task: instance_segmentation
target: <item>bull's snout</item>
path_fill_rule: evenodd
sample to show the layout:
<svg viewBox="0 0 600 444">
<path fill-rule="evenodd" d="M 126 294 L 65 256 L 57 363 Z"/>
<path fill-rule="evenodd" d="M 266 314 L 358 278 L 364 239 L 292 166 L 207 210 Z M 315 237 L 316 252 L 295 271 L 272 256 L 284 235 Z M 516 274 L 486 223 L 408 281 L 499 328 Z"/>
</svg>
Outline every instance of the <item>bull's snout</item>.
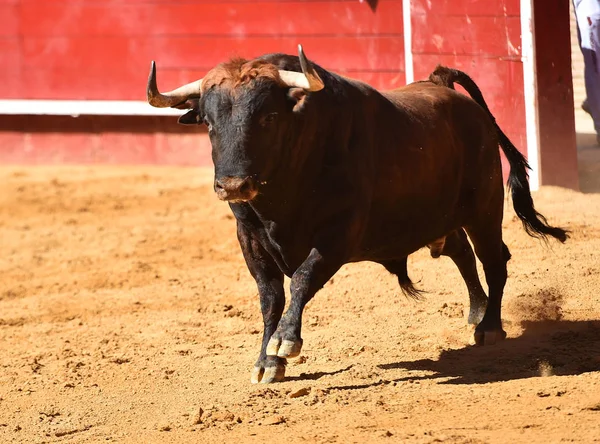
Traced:
<svg viewBox="0 0 600 444">
<path fill-rule="evenodd" d="M 218 198 L 225 201 L 248 201 L 253 199 L 258 193 L 256 180 L 251 177 L 247 177 L 243 178 L 239 177 L 222 177 L 215 180 L 214 188 Z"/>
</svg>

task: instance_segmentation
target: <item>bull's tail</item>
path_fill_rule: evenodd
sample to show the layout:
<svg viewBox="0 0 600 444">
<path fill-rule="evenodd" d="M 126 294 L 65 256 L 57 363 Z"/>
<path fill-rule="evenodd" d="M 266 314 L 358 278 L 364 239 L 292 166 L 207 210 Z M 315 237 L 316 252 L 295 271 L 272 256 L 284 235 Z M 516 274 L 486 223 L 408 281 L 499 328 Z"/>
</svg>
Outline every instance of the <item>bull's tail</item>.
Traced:
<svg viewBox="0 0 600 444">
<path fill-rule="evenodd" d="M 430 75 L 429 80 L 434 84 L 454 89 L 454 83 L 458 84 L 466 90 L 474 101 L 480 105 L 487 113 L 494 124 L 498 135 L 499 143 L 510 165 L 510 171 L 508 179 L 508 187 L 511 192 L 514 209 L 523 224 L 525 231 L 531 236 L 545 240 L 549 235 L 564 243 L 567 238 L 567 232 L 562 228 L 550 226 L 545 217 L 536 211 L 531 194 L 528 180 L 529 178 L 527 170 L 530 169 L 526 159 L 516 148 L 496 123 L 495 119 L 488 107 L 479 88 L 469 76 L 461 71 L 438 65 L 434 72 Z"/>
</svg>

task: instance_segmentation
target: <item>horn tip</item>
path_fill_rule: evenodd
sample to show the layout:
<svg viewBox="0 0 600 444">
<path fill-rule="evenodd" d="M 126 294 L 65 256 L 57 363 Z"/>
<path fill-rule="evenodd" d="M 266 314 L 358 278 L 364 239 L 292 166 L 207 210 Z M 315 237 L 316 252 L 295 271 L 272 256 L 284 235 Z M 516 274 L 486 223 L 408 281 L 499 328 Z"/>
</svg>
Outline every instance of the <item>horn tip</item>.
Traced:
<svg viewBox="0 0 600 444">
<path fill-rule="evenodd" d="M 147 101 L 154 107 L 154 98 L 158 93 L 157 89 L 156 78 L 156 66 L 155 61 L 151 61 L 151 67 L 148 79 L 146 91 Z"/>
</svg>

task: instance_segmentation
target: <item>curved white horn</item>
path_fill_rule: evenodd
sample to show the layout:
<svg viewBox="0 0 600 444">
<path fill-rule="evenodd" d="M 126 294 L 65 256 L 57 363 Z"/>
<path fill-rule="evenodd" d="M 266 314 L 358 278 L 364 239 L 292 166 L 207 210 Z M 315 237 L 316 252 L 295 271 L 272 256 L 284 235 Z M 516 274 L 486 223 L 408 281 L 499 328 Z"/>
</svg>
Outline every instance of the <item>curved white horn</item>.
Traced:
<svg viewBox="0 0 600 444">
<path fill-rule="evenodd" d="M 162 93 L 158 92 L 156 77 L 156 66 L 154 61 L 152 61 L 150 73 L 147 86 L 147 101 L 151 106 L 160 108 L 173 107 L 181 104 L 191 98 L 199 98 L 201 94 L 201 88 L 203 79 L 200 79 L 180 87 L 170 92 Z"/>
<path fill-rule="evenodd" d="M 297 87 L 302 88 L 307 91 L 313 92 L 318 91 L 324 88 L 324 84 L 322 80 L 314 69 L 312 65 L 305 55 L 302 46 L 298 44 L 299 58 L 302 70 L 302 73 L 293 71 L 279 70 L 279 74 L 282 81 L 289 87 Z"/>
</svg>

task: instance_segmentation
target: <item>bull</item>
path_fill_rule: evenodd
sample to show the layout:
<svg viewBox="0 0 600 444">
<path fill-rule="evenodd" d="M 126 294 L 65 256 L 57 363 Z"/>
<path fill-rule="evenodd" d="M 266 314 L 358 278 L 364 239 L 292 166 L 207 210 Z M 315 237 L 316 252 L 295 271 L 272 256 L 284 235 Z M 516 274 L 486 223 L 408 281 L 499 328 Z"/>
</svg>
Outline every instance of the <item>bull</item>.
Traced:
<svg viewBox="0 0 600 444">
<path fill-rule="evenodd" d="M 218 198 L 228 202 L 237 222 L 237 235 L 246 264 L 257 285 L 264 324 L 262 346 L 251 376 L 252 383 L 268 383 L 284 380 L 286 359 L 299 355 L 303 342 L 301 334 L 303 309 L 319 289 L 346 263 L 373 260 L 397 276 L 401 289 L 413 296 L 418 293 L 407 274 L 407 255 L 428 245 L 434 258 L 444 254 L 453 260 L 467 285 L 470 301 L 469 322 L 476 324 L 474 335 L 476 345 L 490 345 L 506 337 L 501 318 L 501 304 L 510 254 L 502 238 L 504 191 L 499 145 L 510 164 L 508 183 L 515 211 L 529 235 L 544 239 L 550 236 L 564 242 L 568 235 L 564 229 L 552 226 L 535 210 L 528 181 L 527 161 L 498 126 L 474 80 L 461 71 L 438 66 L 429 78 L 391 91 L 380 92 L 365 83 L 338 75 L 310 62 L 299 45 L 299 56 L 272 53 L 252 60 L 233 59 L 210 70 L 204 78 L 163 94 L 158 91 L 153 61 L 146 95 L 151 106 L 189 109 L 178 121 L 183 124 L 206 124 L 211 143 L 214 166 L 214 190 Z M 487 297 L 477 276 L 475 254 L 482 264 L 488 288 Z M 289 307 L 285 313 L 284 275 L 291 278 Z M 471 97 L 454 90 L 455 84 L 461 85 Z"/>
</svg>

